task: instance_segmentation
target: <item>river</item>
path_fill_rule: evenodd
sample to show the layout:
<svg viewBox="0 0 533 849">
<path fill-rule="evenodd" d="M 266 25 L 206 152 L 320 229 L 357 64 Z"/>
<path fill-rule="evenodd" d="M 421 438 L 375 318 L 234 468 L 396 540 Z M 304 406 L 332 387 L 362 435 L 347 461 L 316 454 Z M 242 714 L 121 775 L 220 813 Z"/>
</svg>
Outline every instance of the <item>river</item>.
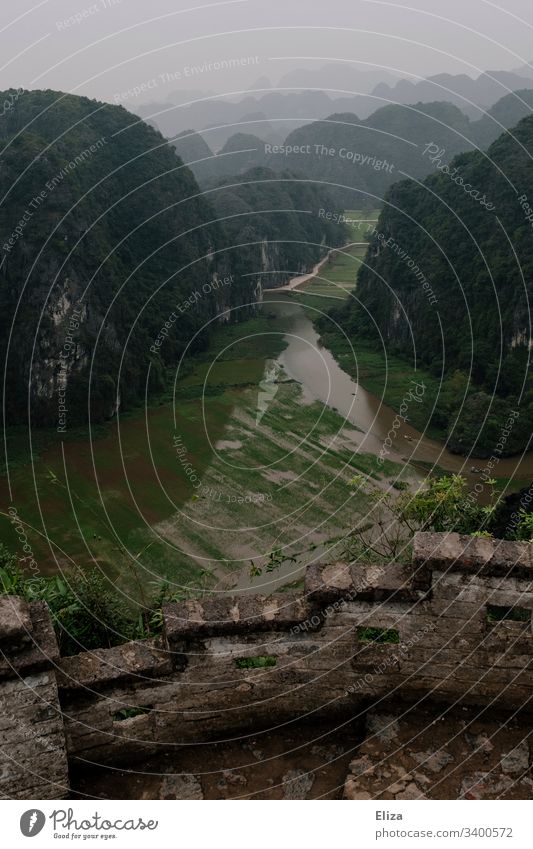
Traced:
<svg viewBox="0 0 533 849">
<path fill-rule="evenodd" d="M 165 401 L 114 419 L 95 439 L 83 431 L 63 443 L 56 438 L 28 459 L 21 432 L 14 430 L 7 445 L 14 450 L 9 482 L 0 486 L 4 508 L 0 534 L 9 548 L 21 556 L 21 544 L 7 510 L 13 503 L 42 575 L 63 572 L 75 564 L 86 568 L 96 565 L 137 594 L 138 570 L 146 570 L 147 584 L 158 576 L 180 583 L 200 580 L 203 567 L 227 581 L 228 589 L 260 587 L 265 590 L 301 578 L 302 563 L 290 564 L 273 574 L 251 581 L 248 567 L 274 548 L 298 552 L 335 536 L 353 521 L 354 509 L 347 482 L 356 472 L 371 473 L 367 454 L 379 455 L 390 432 L 394 433 L 388 458 L 409 467 L 403 479 L 422 479 L 432 467 L 464 474 L 472 485 L 481 484 L 479 473 L 470 472 L 473 464 L 482 469 L 486 462 L 450 454 L 442 444 L 418 432 L 341 369 L 330 351 L 322 347 L 308 313 L 289 292 L 265 291 L 265 308 L 280 318 L 263 323 L 251 355 L 237 350 L 240 332 L 249 348 L 254 329 L 239 326 L 222 344 L 225 351 L 228 340 L 236 345 L 236 359 L 218 362 L 219 347 L 195 364 L 175 402 Z M 533 480 L 533 454 L 502 460 L 495 469 L 495 476 L 513 480 L 507 491 Z M 175 449 L 176 431 L 182 437 L 188 464 L 203 487 L 199 498 Z M 319 402 L 320 409 L 306 409 L 298 392 L 292 392 L 290 383 L 280 392 L 273 361 L 284 370 L 281 383 L 292 380 L 300 384 L 304 402 Z M 282 326 L 286 347 L 278 356 L 260 340 Z M 344 417 L 347 427 L 334 415 L 322 421 L 322 403 Z M 206 379 L 224 391 L 204 393 Z M 388 486 L 397 473 L 384 474 L 380 484 Z M 478 499 L 484 504 L 489 491 L 484 485 Z M 194 390 L 188 398 L 182 393 L 188 388 Z"/>
<path fill-rule="evenodd" d="M 361 431 L 360 450 L 379 455 L 388 436 L 392 434 L 389 459 L 423 465 L 424 473 L 428 471 L 427 464 L 465 476 L 473 484 L 480 481 L 480 474 L 487 461 L 482 459 L 464 457 L 450 452 L 439 442 L 414 429 L 379 398 L 366 390 L 341 369 L 330 351 L 320 345 L 318 335 L 304 308 L 290 296 L 276 290 L 267 290 L 264 294 L 264 302 L 272 312 L 291 321 L 285 337 L 287 346 L 278 359 L 289 377 L 302 384 L 304 395 L 308 400 L 318 400 L 336 410 L 349 422 Z M 491 472 L 494 476 L 519 480 L 533 479 L 533 451 L 523 455 L 500 459 Z M 355 342 L 354 347 L 356 357 L 357 347 Z"/>
</svg>

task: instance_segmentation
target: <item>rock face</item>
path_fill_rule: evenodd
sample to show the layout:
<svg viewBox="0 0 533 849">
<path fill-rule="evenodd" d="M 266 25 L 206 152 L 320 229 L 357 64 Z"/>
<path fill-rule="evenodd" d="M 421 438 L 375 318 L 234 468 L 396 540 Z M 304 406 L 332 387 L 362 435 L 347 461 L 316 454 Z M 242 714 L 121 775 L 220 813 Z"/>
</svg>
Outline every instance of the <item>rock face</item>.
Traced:
<svg viewBox="0 0 533 849">
<path fill-rule="evenodd" d="M 191 800 L 201 800 L 204 798 L 199 780 L 195 776 L 189 775 L 174 775 L 170 774 L 162 778 L 159 790 L 159 798 L 163 800 L 168 799 Z"/>
<path fill-rule="evenodd" d="M 511 409 L 521 413 L 498 450 L 504 454 L 519 453 L 529 440 L 530 399 L 521 400 L 521 386 L 529 381 L 528 353 L 532 342 L 529 322 L 532 272 L 531 231 L 533 188 L 530 159 L 533 148 L 533 118 L 528 117 L 495 141 L 486 153 L 464 153 L 447 163 L 439 132 L 418 151 L 419 158 L 431 164 L 430 176 L 422 183 L 402 179 L 390 189 L 357 282 L 360 306 L 352 302 L 346 305 L 341 322 L 354 337 L 363 334 L 392 354 L 400 354 L 411 362 L 451 381 L 441 386 L 435 412 L 432 398 L 427 397 L 428 423 L 447 431 L 447 447 L 464 454 L 474 445 L 478 456 L 488 456 L 495 451 Z"/>
<path fill-rule="evenodd" d="M 303 212 L 318 206 L 316 189 L 271 174 L 247 174 L 242 187 L 214 191 L 217 208 L 202 194 L 193 175 L 160 134 L 122 108 L 52 91 L 23 92 L 1 120 L 0 137 L 4 149 L 0 179 L 3 201 L 0 210 L 0 359 L 6 363 L 8 408 L 13 423 L 26 419 L 29 411 L 33 424 L 56 425 L 62 433 L 67 425 L 106 418 L 144 398 L 145 390 L 161 390 L 165 384 L 165 366 L 176 364 L 181 356 L 204 348 L 216 323 L 242 320 L 253 314 L 261 297 L 263 280 L 310 270 L 322 252 L 322 241 L 341 244 L 344 227 Z M 222 211 L 235 202 L 239 207 L 237 219 Z"/>
<path fill-rule="evenodd" d="M 314 781 L 314 776 L 301 769 L 292 769 L 282 777 L 283 785 L 284 798 L 290 800 L 302 800 L 310 798 L 310 794 Z"/>
<path fill-rule="evenodd" d="M 193 175 L 159 133 L 121 108 L 55 92 L 23 92 L 1 122 L 2 145 L 6 145 L 0 176 L 0 186 L 4 199 L 0 213 L 0 244 L 3 250 L 0 271 L 0 320 L 3 358 L 7 358 L 9 409 L 14 421 L 24 417 L 29 397 L 34 424 L 75 424 L 87 416 L 88 393 L 91 389 L 91 418 L 110 417 L 119 405 L 126 407 L 143 396 L 147 370 L 151 364 L 154 388 L 160 388 L 162 364 L 175 362 L 190 342 L 196 350 L 206 339 L 193 337 L 211 319 L 245 303 L 253 312 L 257 281 L 233 276 L 223 233 L 209 204 L 202 196 Z"/>
<path fill-rule="evenodd" d="M 61 799 L 68 795 L 69 783 L 65 737 L 54 667 L 58 660 L 58 648 L 47 607 L 41 602 L 29 605 L 17 598 L 5 597 L 0 599 L 0 799 Z"/>
<path fill-rule="evenodd" d="M 310 271 L 327 253 L 329 249 L 343 245 L 347 240 L 345 226 L 336 219 L 324 217 L 324 209 L 332 213 L 339 207 L 326 186 L 304 180 L 290 171 L 276 173 L 268 168 L 256 167 L 220 183 L 214 191 L 209 194 L 232 244 L 236 246 L 234 261 L 238 269 L 245 266 L 259 277 L 264 288 L 275 288 L 287 282 L 290 278 Z"/>
</svg>

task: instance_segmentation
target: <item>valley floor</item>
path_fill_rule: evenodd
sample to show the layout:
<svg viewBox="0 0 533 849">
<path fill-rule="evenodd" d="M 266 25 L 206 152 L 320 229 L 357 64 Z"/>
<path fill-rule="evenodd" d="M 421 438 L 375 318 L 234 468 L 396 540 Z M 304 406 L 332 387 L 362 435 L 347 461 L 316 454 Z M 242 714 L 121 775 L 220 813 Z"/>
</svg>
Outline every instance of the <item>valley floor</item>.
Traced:
<svg viewBox="0 0 533 849">
<path fill-rule="evenodd" d="M 8 435 L 8 456 L 17 458 L 3 482 L 2 538 L 17 555 L 22 544 L 8 513 L 10 485 L 14 506 L 41 572 L 70 574 L 75 567 L 98 566 L 132 598 L 148 600 L 160 579 L 169 580 L 174 590 L 261 587 L 267 591 L 297 582 L 307 561 L 320 553 L 325 542 L 351 527 L 355 516 L 365 511 L 366 496 L 352 494 L 348 482 L 358 471 L 384 481 L 397 475 L 401 467 L 389 462 L 380 467 L 374 455 L 357 451 L 356 430 L 325 404 L 305 400 L 300 387 L 275 364 L 283 343 L 281 320 L 266 313 L 241 325 L 222 328 L 214 346 L 187 365 L 187 373 L 177 382 L 174 396 L 98 429 L 93 440 L 74 430 L 63 443 L 52 437 L 39 453 L 23 448 L 23 433 Z M 265 565 L 274 549 L 283 557 L 295 557 L 273 575 L 250 577 L 253 570 Z"/>
</svg>

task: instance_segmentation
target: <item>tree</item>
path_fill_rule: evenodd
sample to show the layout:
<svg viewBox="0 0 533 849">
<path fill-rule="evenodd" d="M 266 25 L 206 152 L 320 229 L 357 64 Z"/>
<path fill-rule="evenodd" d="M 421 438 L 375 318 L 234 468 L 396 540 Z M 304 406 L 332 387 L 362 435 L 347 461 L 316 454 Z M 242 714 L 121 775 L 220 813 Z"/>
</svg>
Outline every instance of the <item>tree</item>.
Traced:
<svg viewBox="0 0 533 849">
<path fill-rule="evenodd" d="M 490 536 L 490 526 L 498 500 L 493 480 L 486 481 L 491 487 L 491 499 L 487 506 L 480 505 L 469 495 L 466 479 L 459 475 L 455 475 L 426 479 L 413 494 L 406 490 L 399 494 L 381 489 L 377 486 L 369 483 L 366 477 L 359 475 L 352 479 L 351 486 L 356 490 L 363 489 L 366 495 L 370 494 L 373 504 L 368 514 L 343 539 L 343 554 L 348 560 L 362 559 L 367 561 L 410 562 L 410 546 L 414 533 L 418 531 L 454 532 Z"/>
</svg>

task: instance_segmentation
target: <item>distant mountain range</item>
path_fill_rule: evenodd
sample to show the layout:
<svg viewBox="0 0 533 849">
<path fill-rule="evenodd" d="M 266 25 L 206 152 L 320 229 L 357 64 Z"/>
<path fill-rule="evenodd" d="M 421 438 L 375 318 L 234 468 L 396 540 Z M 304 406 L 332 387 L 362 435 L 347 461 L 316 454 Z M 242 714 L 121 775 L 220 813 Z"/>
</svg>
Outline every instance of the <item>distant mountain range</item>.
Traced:
<svg viewBox="0 0 533 849">
<path fill-rule="evenodd" d="M 364 121 L 352 113 L 335 113 L 322 120 L 311 122 L 292 131 L 280 145 L 267 142 L 254 133 L 239 132 L 231 136 L 216 156 L 210 148 L 204 136 L 190 129 L 173 140 L 177 152 L 190 166 L 202 187 L 212 186 L 231 175 L 239 175 L 253 167 L 266 167 L 278 173 L 287 170 L 328 186 L 338 205 L 348 208 L 374 207 L 379 204 L 390 185 L 406 176 L 422 179 L 434 169 L 425 151 L 430 143 L 438 145 L 441 160 L 446 163 L 459 153 L 477 149 L 485 150 L 505 129 L 513 127 L 523 118 L 531 114 L 533 106 L 533 89 L 525 89 L 503 97 L 479 121 L 471 121 L 456 105 L 445 102 L 418 103 L 414 105 L 388 105 L 377 110 Z"/>
<path fill-rule="evenodd" d="M 512 71 L 487 71 L 474 78 L 464 74 L 438 74 L 425 79 L 398 79 L 388 72 L 379 70 L 362 70 L 349 63 L 336 62 L 317 69 L 296 69 L 285 74 L 275 87 L 267 77 L 260 77 L 242 97 L 229 97 L 211 92 L 191 91 L 174 91 L 166 101 L 137 105 L 129 102 L 125 104 L 168 137 L 174 137 L 192 127 L 205 132 L 206 140 L 213 150 L 219 150 L 234 132 L 250 132 L 272 141 L 281 141 L 290 132 L 308 121 L 323 119 L 334 113 L 353 113 L 364 119 L 383 106 L 389 104 L 409 104 L 445 101 L 456 105 L 473 120 L 478 120 L 501 98 L 514 91 L 533 88 L 533 65 L 527 64 Z"/>
<path fill-rule="evenodd" d="M 487 71 L 475 79 L 463 74 L 457 75 L 441 74 L 416 82 L 404 79 L 400 80 L 392 86 L 384 82 L 378 84 L 372 92 L 373 96 L 391 102 L 407 104 L 420 101 L 429 101 L 444 100 L 455 104 L 470 117 L 479 119 L 497 101 L 511 92 L 522 89 L 529 88 L 533 85 L 533 74 L 528 75 L 524 72 Z"/>
</svg>

